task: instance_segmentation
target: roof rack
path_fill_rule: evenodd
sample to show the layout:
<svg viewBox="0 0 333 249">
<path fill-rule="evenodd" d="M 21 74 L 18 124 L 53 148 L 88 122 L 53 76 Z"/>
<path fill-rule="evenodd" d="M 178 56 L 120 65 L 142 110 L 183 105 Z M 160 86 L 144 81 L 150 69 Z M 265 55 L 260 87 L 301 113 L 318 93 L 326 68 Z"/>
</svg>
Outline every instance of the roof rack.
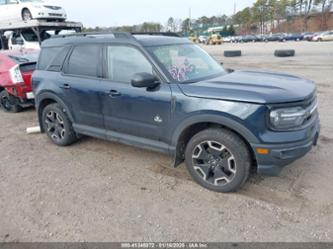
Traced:
<svg viewBox="0 0 333 249">
<path fill-rule="evenodd" d="M 133 37 L 130 33 L 124 32 L 81 32 L 83 33 L 78 33 L 68 34 L 62 35 L 52 36 L 52 38 L 59 38 L 76 37 L 88 37 L 105 36 L 111 36 L 115 38 L 122 38 L 129 39 L 133 39 Z"/>
<path fill-rule="evenodd" d="M 180 35 L 176 33 L 170 32 L 130 32 L 132 33 L 124 32 L 116 32 L 109 31 L 105 32 L 88 32 L 76 33 L 60 35 L 52 36 L 53 39 L 61 38 L 78 37 L 96 37 L 101 36 L 99 37 L 111 36 L 112 38 L 125 39 L 135 39 L 133 35 L 144 35 L 159 36 L 180 37 Z"/>
<path fill-rule="evenodd" d="M 153 36 L 156 35 L 173 37 L 181 37 L 178 33 L 172 32 L 131 32 L 132 35 L 149 35 Z"/>
</svg>

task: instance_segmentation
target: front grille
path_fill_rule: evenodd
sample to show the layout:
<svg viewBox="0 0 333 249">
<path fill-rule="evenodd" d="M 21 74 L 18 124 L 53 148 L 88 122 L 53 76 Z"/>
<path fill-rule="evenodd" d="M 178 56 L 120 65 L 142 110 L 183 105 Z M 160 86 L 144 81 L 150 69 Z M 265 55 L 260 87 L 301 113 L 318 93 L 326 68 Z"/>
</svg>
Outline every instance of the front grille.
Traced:
<svg viewBox="0 0 333 249">
<path fill-rule="evenodd" d="M 45 5 L 44 7 L 49 9 L 56 10 L 60 10 L 61 8 L 62 7 L 54 6 Z"/>
</svg>

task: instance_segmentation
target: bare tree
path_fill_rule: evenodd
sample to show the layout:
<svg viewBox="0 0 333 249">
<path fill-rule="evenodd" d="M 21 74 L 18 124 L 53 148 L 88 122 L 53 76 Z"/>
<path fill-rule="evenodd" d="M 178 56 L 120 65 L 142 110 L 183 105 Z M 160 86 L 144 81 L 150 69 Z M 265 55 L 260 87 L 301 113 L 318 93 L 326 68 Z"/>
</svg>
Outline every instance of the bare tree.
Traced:
<svg viewBox="0 0 333 249">
<path fill-rule="evenodd" d="M 330 11 L 330 8 L 331 10 L 333 4 L 333 0 L 316 0 L 315 3 L 315 4 L 320 6 L 321 12 L 321 23 L 320 27 L 322 31 L 323 30 L 327 29 L 327 15 Z"/>
</svg>

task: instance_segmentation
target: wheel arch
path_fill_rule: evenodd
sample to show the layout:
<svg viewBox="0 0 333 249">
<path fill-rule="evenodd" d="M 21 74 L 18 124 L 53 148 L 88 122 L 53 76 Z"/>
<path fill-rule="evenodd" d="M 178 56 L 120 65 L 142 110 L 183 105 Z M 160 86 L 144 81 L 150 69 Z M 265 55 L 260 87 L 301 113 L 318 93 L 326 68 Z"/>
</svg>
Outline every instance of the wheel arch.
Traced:
<svg viewBox="0 0 333 249">
<path fill-rule="evenodd" d="M 28 7 L 23 7 L 21 11 L 21 15 L 23 16 L 24 9 L 25 10 L 26 10 L 30 11 Z"/>
<path fill-rule="evenodd" d="M 70 121 L 74 123 L 74 118 L 68 107 L 63 100 L 54 94 L 52 93 L 47 92 L 39 95 L 36 100 L 36 108 L 38 116 L 39 123 L 41 128 L 41 131 L 44 132 L 42 122 L 42 114 L 45 107 L 53 103 L 58 103 L 62 107 L 64 112 L 67 114 Z"/>
<path fill-rule="evenodd" d="M 244 126 L 238 122 L 229 118 L 213 115 L 203 115 L 199 117 L 194 117 L 189 119 L 185 121 L 176 129 L 172 138 L 172 144 L 175 151 L 173 151 L 174 163 L 175 168 L 184 161 L 184 155 L 186 147 L 191 138 L 196 134 L 201 131 L 208 128 L 215 127 L 227 129 L 233 132 L 237 135 L 244 141 L 248 148 L 253 159 L 255 160 L 255 154 L 250 144 L 259 142 L 257 138 L 253 134 L 253 133 Z"/>
<path fill-rule="evenodd" d="M 23 20 L 23 12 L 26 10 L 28 10 L 32 16 L 32 13 L 28 7 L 24 6 L 21 11 L 21 16 Z"/>
</svg>

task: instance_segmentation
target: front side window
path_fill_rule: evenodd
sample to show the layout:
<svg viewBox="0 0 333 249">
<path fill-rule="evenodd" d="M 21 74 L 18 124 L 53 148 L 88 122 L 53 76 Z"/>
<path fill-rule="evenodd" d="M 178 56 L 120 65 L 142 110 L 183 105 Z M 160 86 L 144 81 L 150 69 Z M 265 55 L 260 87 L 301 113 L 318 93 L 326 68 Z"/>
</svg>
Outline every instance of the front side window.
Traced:
<svg viewBox="0 0 333 249">
<path fill-rule="evenodd" d="M 68 62 L 68 67 L 66 73 L 74 75 L 88 76 L 93 77 L 98 77 L 99 75 L 100 67 L 101 63 L 100 58 L 100 50 L 101 52 L 100 46 L 96 45 L 81 45 L 74 48 L 72 53 Z"/>
<path fill-rule="evenodd" d="M 155 56 L 160 63 L 169 74 L 173 80 L 180 82 L 194 82 L 204 78 L 214 77 L 225 73 L 224 68 L 203 50 L 199 47 L 195 45 L 191 44 L 183 44 L 181 45 L 172 45 L 156 46 L 148 48 L 151 53 Z"/>
<path fill-rule="evenodd" d="M 132 47 L 126 46 L 110 46 L 107 48 L 108 70 L 108 79 L 117 82 L 130 83 L 132 78 L 134 74 L 139 73 L 143 73 L 143 72 L 153 74 L 153 67 L 144 55 L 138 50 Z"/>
</svg>

